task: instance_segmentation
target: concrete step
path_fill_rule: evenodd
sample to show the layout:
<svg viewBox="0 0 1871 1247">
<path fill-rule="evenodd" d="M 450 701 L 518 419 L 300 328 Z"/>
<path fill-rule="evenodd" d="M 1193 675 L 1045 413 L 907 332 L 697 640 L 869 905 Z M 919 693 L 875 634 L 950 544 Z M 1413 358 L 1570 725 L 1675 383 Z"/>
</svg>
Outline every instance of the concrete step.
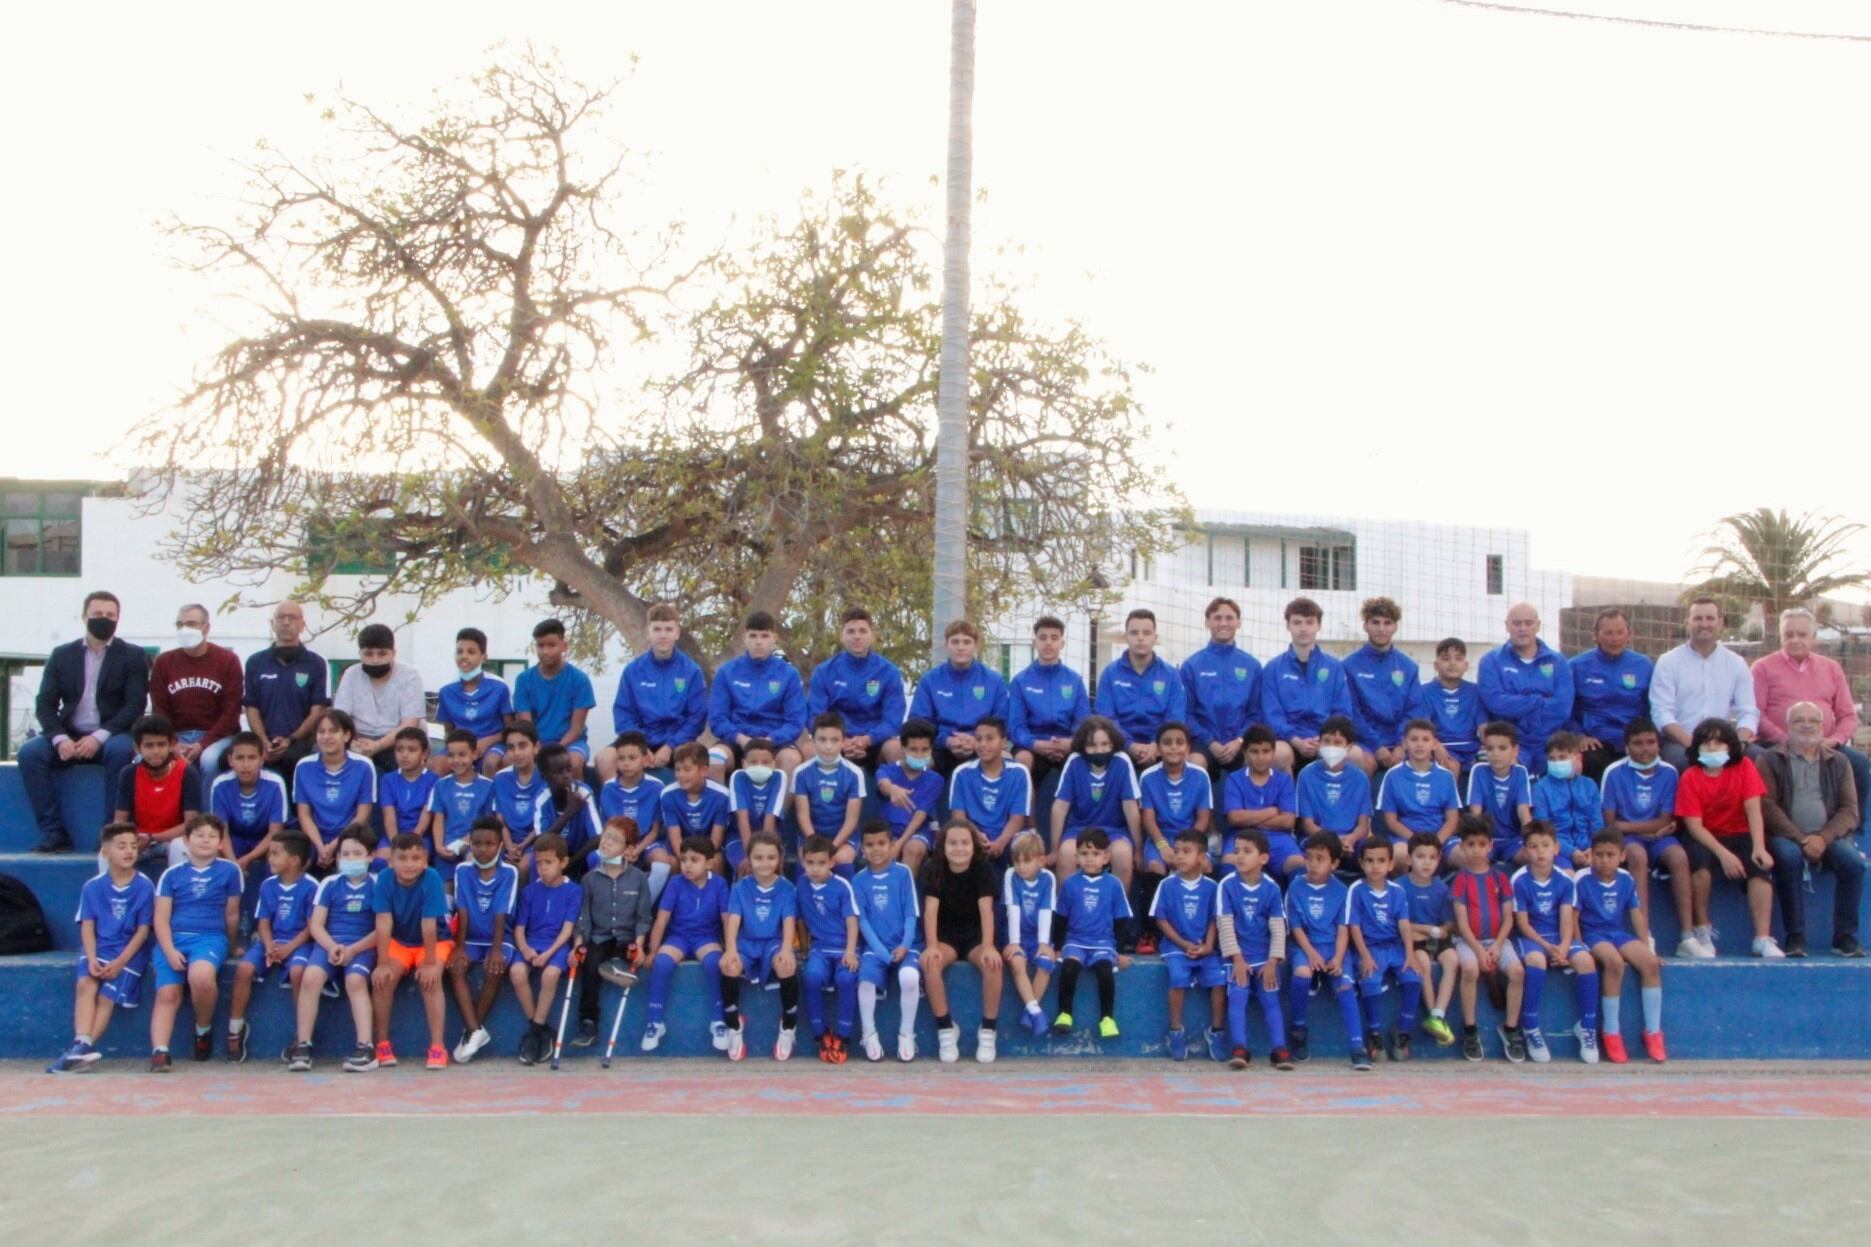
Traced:
<svg viewBox="0 0 1871 1247">
<path fill-rule="evenodd" d="M 109 814 L 105 808 L 103 772 L 100 766 L 78 766 L 53 773 L 68 830 L 79 850 L 95 853 L 98 842 L 98 832 Z M 17 762 L 0 762 L 0 853 L 27 852 L 39 843 L 41 836 L 30 807 Z"/>
</svg>

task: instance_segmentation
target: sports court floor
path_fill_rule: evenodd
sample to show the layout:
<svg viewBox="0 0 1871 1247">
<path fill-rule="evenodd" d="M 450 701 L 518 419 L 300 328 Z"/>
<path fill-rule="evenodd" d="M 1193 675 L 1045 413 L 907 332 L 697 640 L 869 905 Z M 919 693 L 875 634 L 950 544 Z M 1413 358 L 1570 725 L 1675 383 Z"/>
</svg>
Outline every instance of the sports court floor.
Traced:
<svg viewBox="0 0 1871 1247">
<path fill-rule="evenodd" d="M 1149 1062 L 856 1065 L 623 1061 L 606 1073 L 584 1058 L 557 1074 L 498 1061 L 431 1075 L 417 1067 L 346 1076 L 333 1068 L 291 1078 L 271 1064 L 185 1066 L 161 1079 L 119 1062 L 113 1071 L 54 1078 L 25 1063 L 0 1063 L 0 1242 L 23 1243 L 377 1243 L 420 1236 L 423 1242 L 626 1242 L 979 1243 L 1431 1244 L 1863 1244 L 1871 1230 L 1871 1070 L 1855 1065 L 1731 1063 L 1585 1070 L 1412 1065 L 1356 1076 L 1314 1064 L 1292 1074 Z"/>
</svg>

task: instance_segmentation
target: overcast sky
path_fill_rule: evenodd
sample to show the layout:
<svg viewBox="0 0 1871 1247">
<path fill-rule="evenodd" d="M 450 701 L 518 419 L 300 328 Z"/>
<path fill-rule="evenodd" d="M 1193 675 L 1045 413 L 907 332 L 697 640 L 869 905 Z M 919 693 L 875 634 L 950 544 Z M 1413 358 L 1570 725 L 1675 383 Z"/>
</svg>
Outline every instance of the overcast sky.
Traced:
<svg viewBox="0 0 1871 1247">
<path fill-rule="evenodd" d="M 1763 503 L 1871 518 L 1866 502 L 1866 343 L 1871 340 L 1871 41 L 1775 37 L 1519 14 L 1434 0 L 1286 0 L 1246 5 L 984 0 L 978 30 L 976 267 L 1014 274 L 1041 315 L 1079 317 L 1123 355 L 1154 367 L 1139 385 L 1195 505 L 1399 517 L 1530 529 L 1536 564 L 1579 573 L 1677 579 L 1716 516 Z M 12 169 L 0 216 L 13 251 L 4 316 L 9 476 L 120 476 L 111 446 L 135 419 L 166 404 L 215 341 L 199 327 L 207 288 L 177 269 L 155 222 L 171 214 L 223 220 L 239 183 L 231 164 L 263 136 L 292 152 L 319 141 L 305 97 L 343 91 L 395 109 L 486 63 L 488 44 L 505 37 L 564 48 L 572 69 L 595 78 L 642 61 L 610 125 L 649 158 L 638 197 L 646 223 L 681 218 L 703 239 L 761 212 L 781 212 L 835 168 L 869 170 L 939 226 L 946 117 L 948 3 L 531 4 L 391 4 L 31 7 L 13 16 L 4 98 Z M 1871 35 L 1867 6 L 1814 0 L 1552 0 L 1552 6 L 1681 22 Z"/>
</svg>

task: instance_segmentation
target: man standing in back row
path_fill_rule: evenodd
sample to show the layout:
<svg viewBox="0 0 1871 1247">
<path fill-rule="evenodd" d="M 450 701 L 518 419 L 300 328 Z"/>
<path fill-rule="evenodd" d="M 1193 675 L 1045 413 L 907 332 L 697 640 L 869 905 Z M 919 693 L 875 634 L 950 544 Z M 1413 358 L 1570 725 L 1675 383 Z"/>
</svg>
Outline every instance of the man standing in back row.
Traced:
<svg viewBox="0 0 1871 1247">
<path fill-rule="evenodd" d="M 1513 723 L 1519 735 L 1519 760 L 1532 777 L 1546 774 L 1546 740 L 1562 727 L 1573 713 L 1575 694 L 1572 672 L 1566 659 L 1540 639 L 1541 618 L 1533 605 L 1524 601 L 1511 607 L 1506 618 L 1508 642 L 1482 656 L 1477 680 L 1483 709 L 1489 718 Z"/>
<path fill-rule="evenodd" d="M 1707 718 L 1733 723 L 1743 744 L 1751 742 L 1759 724 L 1752 675 L 1745 660 L 1719 643 L 1723 615 L 1717 602 L 1711 597 L 1698 597 L 1690 605 L 1687 617 L 1688 640 L 1665 653 L 1656 663 L 1651 686 L 1651 716 L 1662 735 L 1662 757 L 1681 772 L 1693 764 L 1689 754 L 1692 731 Z"/>
<path fill-rule="evenodd" d="M 1802 606 L 1783 611 L 1780 620 L 1781 650 L 1763 656 L 1753 664 L 1751 676 L 1759 717 L 1758 746 L 1770 747 L 1789 740 L 1789 708 L 1800 702 L 1811 702 L 1823 716 L 1821 739 L 1825 748 L 1839 751 L 1849 767 L 1861 816 L 1860 831 L 1871 818 L 1871 759 L 1852 746 L 1859 720 L 1849 681 L 1841 664 L 1813 651 L 1818 623 L 1812 611 Z"/>
</svg>

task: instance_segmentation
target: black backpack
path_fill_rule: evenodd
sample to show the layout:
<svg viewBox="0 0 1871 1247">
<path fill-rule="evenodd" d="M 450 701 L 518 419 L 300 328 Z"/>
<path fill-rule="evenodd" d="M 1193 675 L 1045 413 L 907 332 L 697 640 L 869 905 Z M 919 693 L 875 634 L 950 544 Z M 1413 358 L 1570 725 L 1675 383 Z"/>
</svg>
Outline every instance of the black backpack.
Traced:
<svg viewBox="0 0 1871 1247">
<path fill-rule="evenodd" d="M 53 940 L 38 899 L 24 882 L 12 875 L 0 874 L 0 955 L 18 955 L 50 951 L 53 947 Z"/>
</svg>

